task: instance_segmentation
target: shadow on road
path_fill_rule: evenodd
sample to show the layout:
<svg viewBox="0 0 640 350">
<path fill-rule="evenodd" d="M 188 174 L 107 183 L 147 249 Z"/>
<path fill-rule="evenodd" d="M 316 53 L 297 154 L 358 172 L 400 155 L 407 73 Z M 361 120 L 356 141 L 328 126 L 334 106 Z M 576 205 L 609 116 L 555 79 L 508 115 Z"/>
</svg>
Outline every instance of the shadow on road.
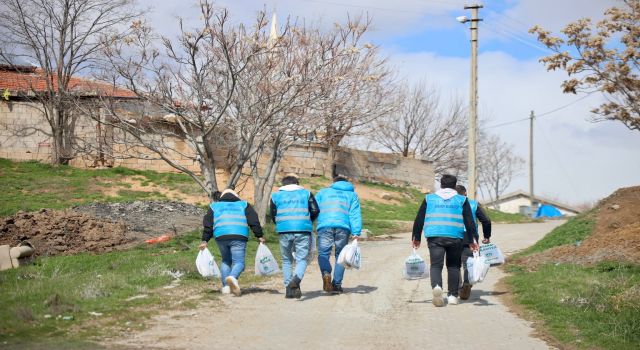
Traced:
<svg viewBox="0 0 640 350">
<path fill-rule="evenodd" d="M 343 288 L 345 294 L 368 294 L 378 289 L 378 287 L 361 285 L 356 286 L 358 287 L 348 288 Z M 340 294 L 328 293 L 321 290 L 314 290 L 316 291 L 304 292 L 303 290 L 303 296 L 302 301 L 306 301 L 320 297 L 324 296 L 329 297 L 337 296 Z"/>
<path fill-rule="evenodd" d="M 258 287 L 249 287 L 251 288 L 246 288 L 242 289 L 242 293 L 243 295 L 252 294 L 262 293 L 273 294 L 282 294 L 281 292 L 275 289 L 271 289 Z"/>
</svg>

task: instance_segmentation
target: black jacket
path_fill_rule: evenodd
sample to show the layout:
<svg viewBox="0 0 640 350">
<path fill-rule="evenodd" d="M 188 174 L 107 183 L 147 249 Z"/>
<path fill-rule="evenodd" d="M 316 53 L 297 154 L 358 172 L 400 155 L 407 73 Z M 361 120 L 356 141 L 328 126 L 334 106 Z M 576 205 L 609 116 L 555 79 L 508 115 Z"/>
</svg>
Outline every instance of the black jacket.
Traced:
<svg viewBox="0 0 640 350">
<path fill-rule="evenodd" d="M 474 237 L 477 237 L 477 231 L 473 219 L 471 207 L 468 201 L 466 198 L 463 207 L 463 219 L 466 231 L 463 240 L 464 243 L 473 242 Z M 421 241 L 425 218 L 427 206 L 426 197 L 422 203 L 419 209 L 414 222 L 412 233 L 412 241 Z"/>
<path fill-rule="evenodd" d="M 253 232 L 255 237 L 259 238 L 263 236 L 263 232 L 259 220 L 258 215 L 250 204 L 248 204 L 245 210 L 245 215 L 249 226 Z M 207 213 L 203 218 L 203 226 L 202 241 L 208 242 L 213 236 L 213 225 L 214 227 L 213 211 L 210 206 Z M 230 193 L 227 193 L 220 198 L 220 202 L 232 202 L 239 201 L 241 199 Z M 248 239 L 241 235 L 225 235 L 215 239 L 220 240 L 242 240 L 247 241 Z"/>
<path fill-rule="evenodd" d="M 492 228 L 490 219 L 484 212 L 481 206 L 479 204 L 476 211 L 476 217 L 480 222 L 482 226 L 483 236 L 485 239 L 489 239 L 491 236 L 491 230 Z M 478 239 L 479 233 L 477 233 L 476 238 L 477 239 Z"/>
<path fill-rule="evenodd" d="M 310 214 L 310 218 L 312 222 L 316 220 L 320 212 L 319 206 L 312 193 L 311 192 L 308 202 L 308 209 Z M 273 200 L 270 200 L 270 213 L 271 219 L 274 224 L 276 223 L 277 208 Z M 311 233 L 309 232 L 285 232 L 288 233 Z"/>
</svg>

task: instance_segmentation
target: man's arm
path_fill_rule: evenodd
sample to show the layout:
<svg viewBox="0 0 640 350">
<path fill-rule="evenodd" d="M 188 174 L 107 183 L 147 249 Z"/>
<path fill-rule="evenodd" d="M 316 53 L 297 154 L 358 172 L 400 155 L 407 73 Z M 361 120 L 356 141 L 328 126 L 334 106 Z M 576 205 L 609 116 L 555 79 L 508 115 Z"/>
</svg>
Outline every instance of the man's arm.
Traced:
<svg viewBox="0 0 640 350">
<path fill-rule="evenodd" d="M 488 240 L 491 236 L 491 222 L 482 209 L 483 208 L 479 205 L 477 208 L 476 212 L 476 216 L 482 225 L 483 237 Z"/>
<path fill-rule="evenodd" d="M 208 242 L 213 236 L 213 210 L 209 206 L 207 213 L 204 215 L 203 220 L 203 224 L 202 241 L 204 242 Z"/>
<path fill-rule="evenodd" d="M 412 233 L 412 241 L 420 242 L 422 237 L 422 233 L 424 226 L 425 217 L 427 205 L 425 198 L 421 204 L 414 221 Z"/>
<path fill-rule="evenodd" d="M 255 237 L 260 239 L 263 235 L 263 233 L 262 228 L 260 224 L 258 214 L 250 204 L 249 203 L 245 209 L 245 214 L 247 221 L 247 223 L 250 227 L 253 232 Z"/>
<path fill-rule="evenodd" d="M 275 204 L 271 198 L 270 203 L 270 213 L 271 219 L 275 225 L 276 222 L 277 208 Z"/>
<path fill-rule="evenodd" d="M 320 212 L 320 210 L 317 202 L 315 198 L 311 192 L 309 197 L 308 204 L 308 209 L 310 214 L 310 218 L 312 222 L 315 221 L 318 216 Z"/>
<path fill-rule="evenodd" d="M 353 193 L 350 205 L 349 214 L 350 226 L 351 230 L 351 234 L 355 236 L 360 236 L 362 229 L 362 223 L 361 208 L 359 200 L 357 194 Z"/>
<path fill-rule="evenodd" d="M 477 235 L 477 231 L 475 225 L 472 214 L 472 210 L 469 203 L 466 198 L 463 207 L 463 219 L 465 227 L 466 233 L 465 241 L 473 243 L 474 239 Z"/>
</svg>

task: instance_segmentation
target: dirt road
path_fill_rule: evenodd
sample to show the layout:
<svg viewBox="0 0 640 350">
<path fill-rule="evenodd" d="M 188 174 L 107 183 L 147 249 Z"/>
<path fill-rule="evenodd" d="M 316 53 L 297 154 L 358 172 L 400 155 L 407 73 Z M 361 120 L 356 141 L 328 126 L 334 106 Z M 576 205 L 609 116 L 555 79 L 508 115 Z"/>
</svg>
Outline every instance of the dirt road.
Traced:
<svg viewBox="0 0 640 350">
<path fill-rule="evenodd" d="M 473 289 L 470 300 L 461 304 L 437 308 L 432 305 L 429 280 L 409 281 L 402 279 L 403 260 L 410 254 L 409 233 L 392 240 L 363 242 L 361 246 L 363 268 L 358 271 L 347 271 L 344 283 L 345 294 L 339 295 L 328 295 L 322 292 L 320 275 L 316 264 L 310 265 L 302 284 L 303 298 L 299 300 L 284 299 L 282 285 L 276 284 L 251 291 L 240 297 L 221 297 L 222 305 L 213 305 L 190 312 L 169 312 L 153 319 L 151 327 L 141 333 L 127 335 L 118 345 L 133 348 L 192 349 L 418 349 L 430 348 L 451 349 L 549 349 L 548 345 L 542 340 L 532 337 L 532 329 L 527 322 L 510 313 L 500 301 L 495 283 L 505 275 L 497 268 L 491 269 L 486 280 Z M 495 225 L 494 241 L 508 254 L 531 245 L 560 222 L 535 224 Z M 426 257 L 427 251 L 424 244 L 419 253 Z"/>
</svg>

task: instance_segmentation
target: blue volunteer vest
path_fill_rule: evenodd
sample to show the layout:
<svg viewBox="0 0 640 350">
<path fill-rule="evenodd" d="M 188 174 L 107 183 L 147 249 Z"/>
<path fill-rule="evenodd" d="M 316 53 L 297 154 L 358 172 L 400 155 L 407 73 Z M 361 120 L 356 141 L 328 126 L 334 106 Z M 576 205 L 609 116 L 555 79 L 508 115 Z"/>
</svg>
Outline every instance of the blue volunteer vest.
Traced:
<svg viewBox="0 0 640 350">
<path fill-rule="evenodd" d="M 290 191 L 279 191 L 272 194 L 272 200 L 276 207 L 277 211 L 275 219 L 276 223 L 276 230 L 278 233 L 295 232 L 311 232 L 313 228 L 308 207 L 310 192 L 304 189 Z"/>
<path fill-rule="evenodd" d="M 249 228 L 245 214 L 245 210 L 248 205 L 246 201 L 237 201 L 235 202 L 216 202 L 211 204 L 210 206 L 213 211 L 214 227 L 214 237 L 218 238 L 225 235 L 240 235 L 249 238 Z"/>
<path fill-rule="evenodd" d="M 333 228 L 341 228 L 351 231 L 351 225 L 349 213 L 351 197 L 351 193 L 330 188 L 322 190 L 316 197 L 320 211 L 317 221 L 317 229 L 319 230 L 326 227 Z"/>
<path fill-rule="evenodd" d="M 476 227 L 476 233 L 478 230 L 478 224 L 477 219 L 476 212 L 478 208 L 478 203 L 476 200 L 468 199 L 471 209 L 472 213 L 472 217 L 475 225 Z"/>
<path fill-rule="evenodd" d="M 466 197 L 460 195 L 456 195 L 446 200 L 435 194 L 428 194 L 426 197 L 427 207 L 425 217 L 424 229 L 423 230 L 425 237 L 449 237 L 462 239 L 464 236 L 465 228 L 463 218 L 463 205 Z"/>
</svg>

